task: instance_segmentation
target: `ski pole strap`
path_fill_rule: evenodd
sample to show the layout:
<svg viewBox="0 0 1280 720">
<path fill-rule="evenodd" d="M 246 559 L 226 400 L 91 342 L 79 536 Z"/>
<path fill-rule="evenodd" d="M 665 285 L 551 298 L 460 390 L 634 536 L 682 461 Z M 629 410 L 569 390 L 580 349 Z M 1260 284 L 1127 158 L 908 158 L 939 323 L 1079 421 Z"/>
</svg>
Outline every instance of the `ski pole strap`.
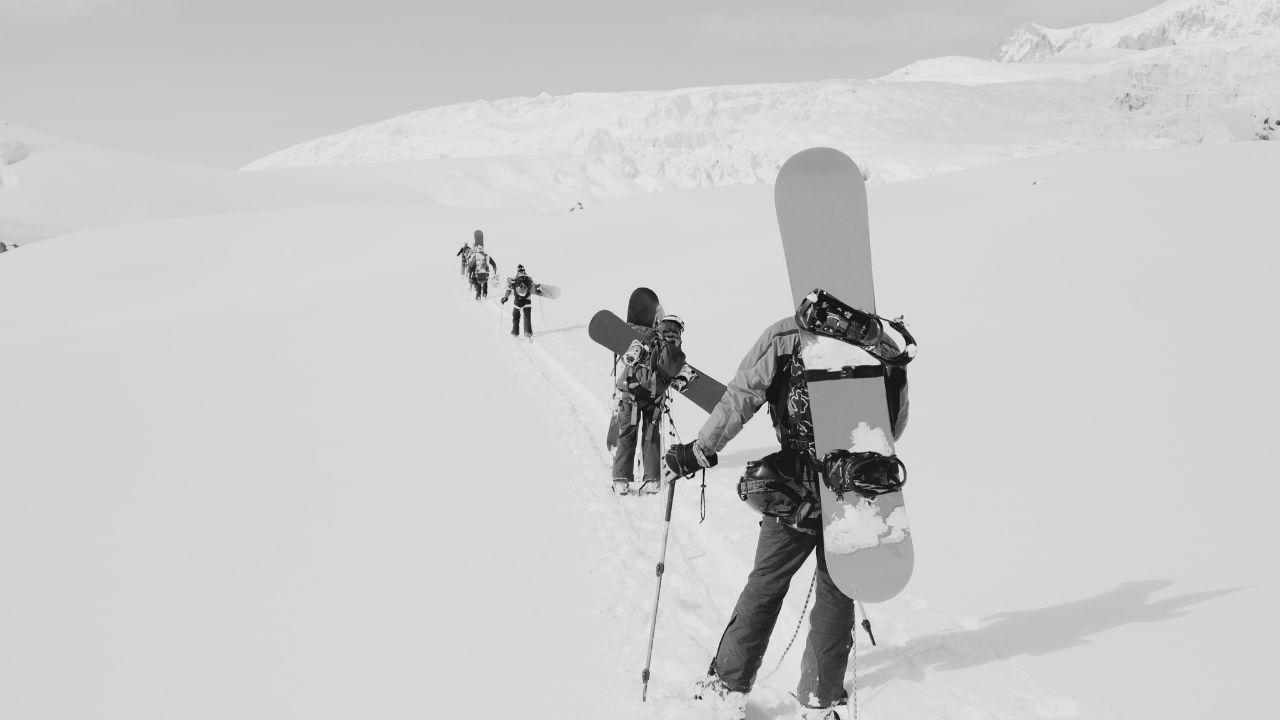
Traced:
<svg viewBox="0 0 1280 720">
<path fill-rule="evenodd" d="M 884 365 L 871 365 L 847 366 L 838 369 L 804 370 L 804 378 L 806 382 L 859 378 L 866 378 L 883 377 L 887 374 Z"/>
</svg>

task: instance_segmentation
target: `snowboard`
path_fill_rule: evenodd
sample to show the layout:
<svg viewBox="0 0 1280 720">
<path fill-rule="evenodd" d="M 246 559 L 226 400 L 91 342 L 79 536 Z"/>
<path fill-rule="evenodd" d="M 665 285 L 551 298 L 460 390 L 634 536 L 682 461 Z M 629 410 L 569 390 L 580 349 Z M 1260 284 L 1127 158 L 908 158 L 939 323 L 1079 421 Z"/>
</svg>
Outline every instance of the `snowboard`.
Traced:
<svg viewBox="0 0 1280 720">
<path fill-rule="evenodd" d="M 561 293 L 560 289 L 556 286 L 545 283 L 537 283 L 534 287 L 534 294 L 549 299 L 558 299 Z"/>
<path fill-rule="evenodd" d="M 633 341 L 645 339 L 642 334 L 611 311 L 601 310 L 595 314 L 589 324 L 588 333 L 590 338 L 618 355 L 625 354 Z M 726 389 L 723 384 L 695 368 L 693 379 L 679 392 L 708 413 L 713 411 Z"/>
<path fill-rule="evenodd" d="M 860 311 L 876 313 L 865 185 L 860 169 L 844 154 L 831 148 L 812 148 L 792 156 L 781 168 L 775 186 L 775 207 L 795 306 L 818 287 Z M 901 592 L 911 576 L 915 556 L 901 489 L 871 498 L 852 492 L 838 495 L 820 478 L 823 541 L 826 564 L 834 583 L 847 596 L 865 602 L 885 602 Z M 884 367 L 867 351 L 836 338 L 817 335 L 801 329 L 801 355 L 805 369 L 817 456 L 820 461 L 831 451 L 874 452 L 895 457 L 885 389 Z"/>
</svg>

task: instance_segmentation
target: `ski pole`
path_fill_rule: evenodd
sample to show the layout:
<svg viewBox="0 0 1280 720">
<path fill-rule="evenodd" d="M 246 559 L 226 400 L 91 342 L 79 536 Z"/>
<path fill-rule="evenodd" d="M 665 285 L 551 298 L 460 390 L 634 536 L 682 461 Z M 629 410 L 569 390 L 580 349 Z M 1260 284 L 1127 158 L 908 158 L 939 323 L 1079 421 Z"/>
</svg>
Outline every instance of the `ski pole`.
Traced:
<svg viewBox="0 0 1280 720">
<path fill-rule="evenodd" d="M 675 487 L 676 476 L 673 472 L 668 484 L 668 495 L 666 503 L 663 535 L 660 556 L 656 569 L 657 584 L 649 637 L 648 647 L 644 669 L 642 673 L 642 702 L 647 701 L 647 690 L 650 678 L 650 670 L 653 651 L 658 613 L 658 609 L 665 566 L 665 558 L 667 549 Z"/>
</svg>

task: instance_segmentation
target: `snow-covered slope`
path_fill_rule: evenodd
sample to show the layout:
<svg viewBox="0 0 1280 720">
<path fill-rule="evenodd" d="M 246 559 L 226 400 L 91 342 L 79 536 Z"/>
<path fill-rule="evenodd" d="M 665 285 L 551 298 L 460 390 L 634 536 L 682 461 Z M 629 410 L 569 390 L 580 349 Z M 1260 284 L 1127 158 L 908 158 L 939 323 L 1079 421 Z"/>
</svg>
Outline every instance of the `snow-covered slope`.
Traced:
<svg viewBox="0 0 1280 720">
<path fill-rule="evenodd" d="M 509 98 L 438 107 L 393 118 L 284 149 L 247 165 L 247 169 L 374 164 L 465 158 L 545 159 L 552 170 L 534 174 L 547 183 L 541 195 L 575 199 L 617 197 L 656 190 L 770 182 L 783 160 L 802 148 L 823 145 L 838 147 L 857 159 L 873 184 L 909 180 L 1025 156 L 1255 140 L 1268 135 L 1264 124 L 1280 111 L 1280 27 L 1266 24 L 1279 0 L 1249 4 L 1255 34 L 1208 32 L 1178 37 L 1191 42 L 1141 51 L 1102 47 L 1056 56 L 1053 64 L 1015 64 L 954 57 L 921 61 L 874 81 L 849 80 Z M 1181 1 L 1164 8 L 1165 15 L 1181 17 L 1169 9 L 1192 7 Z"/>
<path fill-rule="evenodd" d="M 1150 10 L 1116 22 L 1096 23 L 1061 29 L 1048 28 L 1034 23 L 1028 23 L 1020 27 L 995 50 L 994 58 L 1002 62 L 1015 62 L 1050 58 L 1061 54 L 1100 48 L 1143 50 L 1174 45 L 1275 34 L 1280 31 L 1280 0 L 1166 0 Z"/>
<path fill-rule="evenodd" d="M 638 702 L 662 518 L 659 499 L 613 497 L 603 443 L 611 357 L 586 339 L 584 323 L 598 307 L 620 308 L 633 286 L 647 284 L 689 322 L 688 351 L 698 366 L 725 380 L 761 327 L 790 310 L 767 185 L 659 193 L 593 204 L 583 213 L 500 212 L 385 203 L 222 214 L 65 235 L 0 258 L 0 718 L 202 718 L 501 717 L 701 720 L 686 698 L 690 680 L 702 675 L 751 562 L 757 521 L 733 492 L 742 465 L 775 445 L 764 417 L 753 421 L 708 476 L 708 520 L 698 525 L 698 484 L 679 485 L 648 704 Z M 1026 160 L 870 190 L 880 305 L 910 318 L 922 351 L 912 370 L 912 424 L 899 448 L 912 470 L 907 499 L 917 535 L 918 567 L 907 597 L 870 608 L 881 646 L 858 645 L 861 718 L 1177 720 L 1255 716 L 1270 703 L 1280 581 L 1274 562 L 1277 380 L 1269 365 L 1280 349 L 1265 329 L 1280 301 L 1272 199 L 1280 146 L 1259 143 Z M 462 289 L 453 252 L 480 226 L 503 269 L 519 262 L 565 293 L 540 307 L 533 344 L 510 343 L 495 300 L 477 306 Z M 771 674 L 800 616 L 809 568 L 794 582 L 749 711 L 752 720 L 789 718 L 799 648 Z M 675 421 L 686 440 L 705 416 L 680 400 Z"/>
<path fill-rule="evenodd" d="M 0 241 L 23 243 L 79 230 L 174 217 L 360 201 L 428 199 L 421 194 L 345 181 L 339 177 L 283 178 L 167 162 L 63 139 L 14 125 L 0 124 Z"/>
</svg>

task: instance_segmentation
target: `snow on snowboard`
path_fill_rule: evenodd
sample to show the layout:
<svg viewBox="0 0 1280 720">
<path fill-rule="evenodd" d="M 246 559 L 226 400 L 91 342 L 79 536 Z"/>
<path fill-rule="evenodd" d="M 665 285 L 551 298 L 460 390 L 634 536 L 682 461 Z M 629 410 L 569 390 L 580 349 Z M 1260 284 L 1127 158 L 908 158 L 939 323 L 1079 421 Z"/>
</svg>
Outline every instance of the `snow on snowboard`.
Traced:
<svg viewBox="0 0 1280 720">
<path fill-rule="evenodd" d="M 825 560 L 832 579 L 843 593 L 866 603 L 891 599 L 903 590 L 912 573 L 914 552 L 901 489 L 870 497 L 852 490 L 839 494 L 832 487 L 842 475 L 838 468 L 848 468 L 869 457 L 885 476 L 906 471 L 895 457 L 882 362 L 854 343 L 802 330 L 801 357 L 805 366 L 817 459 L 829 459 L 818 483 L 821 496 Z M 775 186 L 775 204 L 794 303 L 798 307 L 817 288 L 825 291 L 854 309 L 875 315 L 875 305 L 865 185 L 860 169 L 844 154 L 831 148 L 815 148 L 795 154 L 781 168 Z M 859 455 L 870 451 L 884 457 Z"/>
</svg>

